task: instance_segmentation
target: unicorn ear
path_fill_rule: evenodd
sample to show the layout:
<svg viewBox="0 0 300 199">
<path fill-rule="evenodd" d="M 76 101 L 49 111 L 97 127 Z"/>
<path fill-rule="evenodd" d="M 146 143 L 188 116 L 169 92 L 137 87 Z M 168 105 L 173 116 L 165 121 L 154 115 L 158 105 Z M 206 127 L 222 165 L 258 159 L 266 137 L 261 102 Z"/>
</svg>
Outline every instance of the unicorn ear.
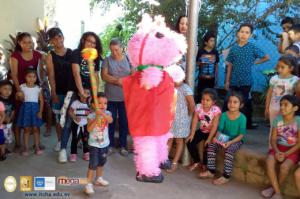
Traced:
<svg viewBox="0 0 300 199">
<path fill-rule="evenodd" d="M 183 81 L 185 78 L 185 74 L 181 67 L 177 65 L 171 65 L 173 66 L 169 66 L 164 69 L 172 78 L 175 83 L 179 83 Z"/>
</svg>

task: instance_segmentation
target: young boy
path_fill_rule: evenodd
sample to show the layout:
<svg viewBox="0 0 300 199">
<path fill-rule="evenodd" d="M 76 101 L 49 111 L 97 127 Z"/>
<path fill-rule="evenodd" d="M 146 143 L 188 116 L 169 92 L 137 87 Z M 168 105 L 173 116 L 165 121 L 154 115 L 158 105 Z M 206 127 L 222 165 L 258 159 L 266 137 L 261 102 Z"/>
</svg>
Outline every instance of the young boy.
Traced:
<svg viewBox="0 0 300 199">
<path fill-rule="evenodd" d="M 0 101 L 4 104 L 5 108 L 5 117 L 3 122 L 3 126 L 4 134 L 6 140 L 5 143 L 7 144 L 11 144 L 13 140 L 12 126 L 12 123 L 14 118 L 15 112 L 14 107 L 14 103 L 11 97 L 12 91 L 12 84 L 10 81 L 6 80 L 0 82 Z M 7 152 L 10 152 L 8 149 Z"/>
<path fill-rule="evenodd" d="M 61 148 L 65 150 L 68 140 L 69 139 L 64 139 L 62 144 L 61 141 L 62 133 L 62 129 L 59 123 L 60 117 L 60 112 L 62 107 L 64 103 L 64 99 L 68 91 L 74 91 L 76 87 L 73 78 L 71 66 L 71 62 L 72 50 L 65 47 L 64 44 L 64 37 L 62 32 L 59 28 L 55 27 L 48 30 L 47 34 L 49 42 L 53 47 L 53 50 L 50 51 L 46 57 L 46 62 L 48 77 L 51 89 L 52 109 L 55 115 L 56 123 L 56 130 L 58 142 L 54 148 L 54 151 L 59 151 Z M 68 130 L 66 135 L 63 136 L 68 138 Z"/>
<path fill-rule="evenodd" d="M 214 34 L 210 32 L 209 32 L 204 36 L 203 41 L 203 48 L 198 50 L 197 59 L 197 63 L 199 68 L 198 85 L 197 93 L 198 97 L 197 102 L 199 102 L 201 97 L 200 95 L 205 88 L 214 88 L 215 85 L 215 81 L 217 78 L 218 69 L 219 55 L 218 51 L 215 48 L 216 42 L 216 38 Z"/>
<path fill-rule="evenodd" d="M 269 56 L 267 55 L 260 49 L 254 44 L 249 42 L 253 32 L 253 27 L 250 23 L 245 23 L 240 25 L 237 34 L 237 42 L 231 48 L 229 52 L 228 56 L 226 60 L 227 70 L 225 82 L 225 89 L 229 91 L 229 89 L 238 91 L 242 93 L 245 101 L 245 104 L 243 112 L 247 118 L 247 128 L 250 129 L 256 127 L 252 123 L 251 112 L 252 109 L 251 100 L 249 100 L 250 90 L 251 92 L 251 86 L 253 82 L 252 77 L 252 66 L 255 64 L 260 64 L 269 60 Z M 261 58 L 259 60 L 255 61 L 257 58 Z"/>
<path fill-rule="evenodd" d="M 293 19 L 289 17 L 285 17 L 281 22 L 281 26 L 283 30 L 283 31 L 280 36 L 280 41 L 279 46 L 278 48 L 280 53 L 284 53 L 286 48 L 290 45 L 290 41 L 289 37 L 288 32 L 290 29 L 294 24 L 294 23 Z"/>
<path fill-rule="evenodd" d="M 300 24 L 297 24 L 293 25 L 291 29 L 288 31 L 289 37 L 292 42 L 292 46 L 296 46 L 300 51 Z"/>
<path fill-rule="evenodd" d="M 97 97 L 98 99 L 99 112 L 96 116 L 95 109 L 95 105 L 93 101 L 92 104 L 93 112 L 88 115 L 88 126 L 89 138 L 88 142 L 90 149 L 90 155 L 89 166 L 87 174 L 87 180 L 88 184 L 85 187 L 84 192 L 88 194 L 93 194 L 94 190 L 92 182 L 93 182 L 94 172 L 96 169 L 96 180 L 94 184 L 97 186 L 105 186 L 109 185 L 109 182 L 103 179 L 102 174 L 103 176 L 103 167 L 107 159 L 109 143 L 110 143 L 108 132 L 108 124 L 112 123 L 113 119 L 110 112 L 106 110 L 107 108 L 107 99 L 104 93 L 98 93 Z M 100 117 L 101 123 L 99 125 L 98 121 L 98 117 Z"/>
</svg>

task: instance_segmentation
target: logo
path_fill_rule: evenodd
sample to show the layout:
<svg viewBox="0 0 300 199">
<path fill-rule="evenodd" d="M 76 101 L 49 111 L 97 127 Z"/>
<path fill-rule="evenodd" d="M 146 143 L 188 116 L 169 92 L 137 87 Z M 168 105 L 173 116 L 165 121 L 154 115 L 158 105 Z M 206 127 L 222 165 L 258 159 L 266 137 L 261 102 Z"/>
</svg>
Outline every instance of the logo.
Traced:
<svg viewBox="0 0 300 199">
<path fill-rule="evenodd" d="M 55 177 L 34 177 L 34 189 L 35 191 L 40 190 L 38 191 L 42 190 L 45 191 L 43 190 L 51 191 L 55 190 L 56 185 L 56 181 Z"/>
<path fill-rule="evenodd" d="M 23 192 L 28 192 L 32 191 L 32 176 L 20 176 L 20 191 Z"/>
<path fill-rule="evenodd" d="M 57 182 L 59 185 L 68 186 L 72 185 L 87 184 L 87 179 L 85 178 L 77 178 L 61 176 L 59 178 L 58 176 Z"/>
<path fill-rule="evenodd" d="M 14 192 L 16 190 L 17 184 L 16 178 L 12 176 L 9 176 L 5 178 L 4 183 L 4 187 L 7 192 Z"/>
</svg>

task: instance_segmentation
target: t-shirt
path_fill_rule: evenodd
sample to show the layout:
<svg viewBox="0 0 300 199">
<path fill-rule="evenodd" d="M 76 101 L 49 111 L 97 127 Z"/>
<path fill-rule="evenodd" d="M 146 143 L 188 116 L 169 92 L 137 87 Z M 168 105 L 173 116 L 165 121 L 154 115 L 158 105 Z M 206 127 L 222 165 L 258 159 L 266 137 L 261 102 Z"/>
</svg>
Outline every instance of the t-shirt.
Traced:
<svg viewBox="0 0 300 199">
<path fill-rule="evenodd" d="M 205 77 L 214 78 L 215 76 L 215 66 L 219 61 L 219 54 L 217 50 L 215 49 L 212 50 L 208 52 L 203 48 L 198 51 L 197 58 L 196 57 L 197 62 L 200 62 L 199 69 L 199 77 Z"/>
<path fill-rule="evenodd" d="M 200 122 L 200 130 L 204 133 L 209 133 L 211 128 L 212 122 L 214 117 L 222 113 L 219 107 L 215 105 L 212 106 L 209 111 L 205 112 L 201 103 L 199 104 L 197 104 L 195 108 L 195 112 L 198 114 L 198 118 Z"/>
<path fill-rule="evenodd" d="M 227 115 L 227 112 L 223 112 L 221 116 L 219 121 L 218 130 L 220 132 L 230 137 L 228 138 L 231 140 L 235 138 L 241 134 L 245 135 L 246 133 L 246 118 L 244 114 L 240 112 L 240 116 L 234 120 L 229 119 Z M 243 139 L 244 141 L 244 138 Z"/>
<path fill-rule="evenodd" d="M 279 115 L 273 120 L 272 125 L 273 128 L 276 128 L 277 132 L 277 144 L 278 144 L 290 147 L 290 146 L 294 146 L 298 141 L 298 132 L 300 128 L 300 118 L 299 116 L 295 116 L 295 118 L 292 122 L 286 123 L 283 120 L 283 119 L 282 115 Z"/>
<path fill-rule="evenodd" d="M 298 77 L 293 75 L 291 77 L 287 78 L 282 78 L 278 75 L 274 75 L 270 80 L 270 85 L 272 88 L 272 94 L 270 107 L 272 107 L 272 109 L 278 109 L 278 111 L 280 107 L 279 102 L 280 104 L 280 99 L 285 95 L 290 94 L 294 94 L 294 89 L 295 85 L 298 80 Z"/>
<path fill-rule="evenodd" d="M 59 55 L 54 52 L 56 51 L 51 51 L 52 58 L 54 69 L 56 88 L 56 93 L 60 95 L 66 95 L 66 94 L 69 90 L 74 91 L 76 91 L 76 86 L 74 78 L 72 71 L 71 61 L 72 57 L 72 51 L 71 49 L 67 49 L 66 53 L 62 56 Z"/>
<path fill-rule="evenodd" d="M 91 86 L 90 79 L 90 75 L 88 66 L 88 62 L 86 60 L 85 61 L 81 55 L 81 51 L 78 49 L 77 49 L 73 51 L 72 56 L 71 63 L 74 64 L 78 64 L 79 66 L 81 79 L 82 81 L 82 86 L 85 88 L 89 88 L 90 90 Z M 98 74 L 99 68 L 99 59 L 96 59 L 94 63 L 95 67 L 95 74 Z"/>
<path fill-rule="evenodd" d="M 25 72 L 27 68 L 31 67 L 35 69 L 37 69 L 39 62 L 42 57 L 41 53 L 37 51 L 33 50 L 33 58 L 30 60 L 26 60 L 22 57 L 20 52 L 18 51 L 12 53 L 11 57 L 15 58 L 18 62 L 18 78 L 19 84 L 21 84 L 25 83 Z"/>
<path fill-rule="evenodd" d="M 14 108 L 14 103 L 12 99 L 10 98 L 7 99 L 0 96 L 0 102 L 2 102 L 4 104 L 5 108 L 5 115 L 9 117 L 11 116 L 12 112 L 13 112 L 15 107 Z"/>
<path fill-rule="evenodd" d="M 248 42 L 248 43 L 241 47 L 237 43 L 232 46 L 230 50 L 227 58 L 226 61 L 232 64 L 232 67 L 230 83 L 231 86 L 250 86 L 252 83 L 252 70 L 251 70 L 254 63 L 257 58 L 261 58 L 265 56 L 265 53 L 253 43 Z"/>
<path fill-rule="evenodd" d="M 76 100 L 71 104 L 71 108 L 74 110 L 74 114 L 81 119 L 80 120 L 80 121 L 78 125 L 83 126 L 87 124 L 87 117 L 90 112 L 90 110 L 87 103 L 84 103 L 78 100 Z M 74 122 L 76 123 L 75 120 Z"/>
<path fill-rule="evenodd" d="M 91 132 L 89 134 L 88 144 L 91 146 L 99 148 L 103 148 L 107 147 L 110 143 L 108 131 L 108 122 L 103 120 L 102 121 L 106 123 L 104 123 L 102 129 L 101 127 L 97 127 Z M 96 116 L 95 112 L 93 112 L 88 115 L 88 119 L 94 120 L 96 117 Z M 103 133 L 103 140 L 100 139 L 100 134 Z M 111 115 L 111 112 L 107 111 L 106 110 L 106 114 Z"/>
<path fill-rule="evenodd" d="M 20 87 L 21 90 L 24 94 L 24 102 L 33 102 L 38 103 L 39 101 L 39 95 L 41 91 L 41 87 L 40 87 L 36 85 L 33 86 L 35 87 L 29 87 L 25 84 L 21 84 Z"/>
<path fill-rule="evenodd" d="M 120 61 L 115 60 L 110 56 L 106 58 L 105 58 L 102 64 L 102 68 L 107 68 L 108 70 L 108 74 L 114 77 L 119 78 L 125 77 L 130 75 L 131 70 L 130 69 L 130 65 L 126 56 Z M 108 101 L 124 101 L 123 89 L 119 86 L 111 84 L 107 82 L 105 85 L 105 92 L 108 99 Z"/>
</svg>

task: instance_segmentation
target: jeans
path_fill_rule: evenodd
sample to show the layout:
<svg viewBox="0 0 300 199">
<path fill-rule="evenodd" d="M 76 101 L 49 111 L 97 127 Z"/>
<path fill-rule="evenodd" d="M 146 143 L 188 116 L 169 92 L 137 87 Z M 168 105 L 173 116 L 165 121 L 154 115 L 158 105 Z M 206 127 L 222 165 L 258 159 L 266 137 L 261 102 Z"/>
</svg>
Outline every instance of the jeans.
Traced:
<svg viewBox="0 0 300 199">
<path fill-rule="evenodd" d="M 108 148 L 109 147 L 102 148 L 98 148 L 93 146 L 89 146 L 89 158 L 90 156 L 89 163 L 89 169 L 94 170 L 96 170 L 97 167 L 103 167 L 105 164 L 107 160 Z"/>
<path fill-rule="evenodd" d="M 127 135 L 129 131 L 128 128 L 128 124 L 125 106 L 125 104 L 122 100 L 122 102 L 108 102 L 108 110 L 112 113 L 113 121 L 110 125 L 109 123 L 109 131 L 110 147 L 115 147 L 114 138 L 115 128 L 117 116 L 118 116 L 119 128 L 119 143 L 120 147 L 122 147 L 126 148 L 127 144 Z"/>
</svg>

